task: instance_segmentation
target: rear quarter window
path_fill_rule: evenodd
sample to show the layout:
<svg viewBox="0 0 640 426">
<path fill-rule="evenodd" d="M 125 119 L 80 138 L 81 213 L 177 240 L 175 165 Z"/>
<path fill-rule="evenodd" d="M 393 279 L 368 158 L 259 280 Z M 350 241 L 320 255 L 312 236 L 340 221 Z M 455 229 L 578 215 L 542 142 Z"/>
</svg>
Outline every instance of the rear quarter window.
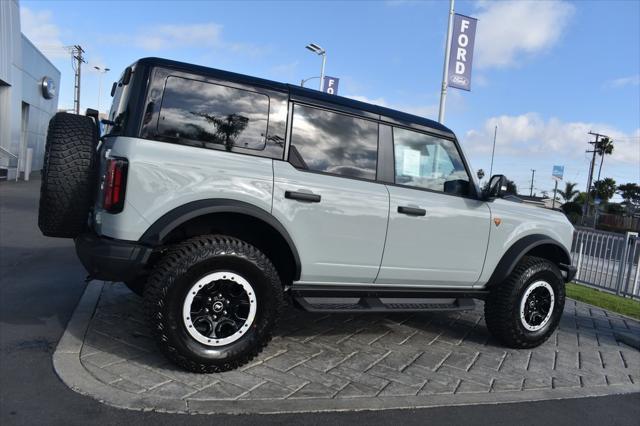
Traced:
<svg viewBox="0 0 640 426">
<path fill-rule="evenodd" d="M 166 80 L 157 126 L 157 135 L 178 143 L 206 148 L 231 150 L 238 148 L 261 150 L 265 149 L 269 112 L 269 97 L 264 94 L 213 83 L 173 76 L 169 76 Z"/>
</svg>

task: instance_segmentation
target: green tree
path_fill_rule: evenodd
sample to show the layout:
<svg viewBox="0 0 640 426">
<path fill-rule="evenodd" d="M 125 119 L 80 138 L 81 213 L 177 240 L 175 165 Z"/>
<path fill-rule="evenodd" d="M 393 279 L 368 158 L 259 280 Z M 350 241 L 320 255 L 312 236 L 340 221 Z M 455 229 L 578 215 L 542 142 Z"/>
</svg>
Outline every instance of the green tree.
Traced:
<svg viewBox="0 0 640 426">
<path fill-rule="evenodd" d="M 626 211 L 625 210 L 622 204 L 618 203 L 608 203 L 605 209 L 606 213 L 612 214 L 616 214 L 620 215 L 624 213 Z"/>
<path fill-rule="evenodd" d="M 558 193 L 562 198 L 564 202 L 570 202 L 574 200 L 574 198 L 580 194 L 579 190 L 575 189 L 577 183 L 570 182 L 566 182 L 565 185 L 565 189 L 563 190 L 558 190 Z"/>
<path fill-rule="evenodd" d="M 606 178 L 594 182 L 594 188 L 591 193 L 592 198 L 598 197 L 602 202 L 606 202 L 613 197 L 617 189 L 616 182 L 611 178 Z"/>
<path fill-rule="evenodd" d="M 506 188 L 505 194 L 517 195 L 517 187 L 514 181 L 505 178 L 506 180 Z M 488 190 L 490 181 L 488 181 L 484 184 L 483 188 L 483 192 Z"/>
<path fill-rule="evenodd" d="M 635 183 L 628 183 L 617 186 L 617 191 L 623 199 L 625 204 L 636 207 L 640 206 L 640 186 Z"/>
</svg>

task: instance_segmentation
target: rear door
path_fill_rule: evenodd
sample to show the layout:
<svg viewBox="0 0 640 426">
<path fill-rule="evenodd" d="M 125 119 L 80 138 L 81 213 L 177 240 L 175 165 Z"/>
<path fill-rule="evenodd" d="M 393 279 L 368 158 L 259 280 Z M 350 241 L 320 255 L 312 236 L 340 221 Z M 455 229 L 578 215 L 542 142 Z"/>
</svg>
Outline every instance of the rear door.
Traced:
<svg viewBox="0 0 640 426">
<path fill-rule="evenodd" d="M 421 285 L 439 287 L 470 286 L 477 281 L 482 271 L 490 232 L 490 211 L 487 205 L 470 194 L 472 182 L 454 141 L 394 126 L 395 185 L 388 185 L 390 196 L 390 212 L 388 232 L 383 260 L 376 283 L 389 284 Z"/>
<path fill-rule="evenodd" d="M 288 230 L 299 252 L 302 264 L 301 281 L 311 283 L 372 283 L 378 273 L 383 252 L 389 208 L 389 194 L 384 184 L 376 183 L 378 156 L 378 125 L 376 121 L 296 102 L 293 107 L 288 161 L 274 161 L 274 192 L 272 213 Z"/>
</svg>

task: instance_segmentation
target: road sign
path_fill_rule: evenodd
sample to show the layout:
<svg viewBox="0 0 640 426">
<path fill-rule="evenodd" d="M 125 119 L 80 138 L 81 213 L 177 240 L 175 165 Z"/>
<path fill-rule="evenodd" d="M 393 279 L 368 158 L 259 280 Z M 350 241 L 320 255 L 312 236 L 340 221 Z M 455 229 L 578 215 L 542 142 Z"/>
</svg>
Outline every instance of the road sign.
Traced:
<svg viewBox="0 0 640 426">
<path fill-rule="evenodd" d="M 552 177 L 554 180 L 559 181 L 563 180 L 564 168 L 564 166 L 556 165 L 554 165 L 552 171 Z"/>
<path fill-rule="evenodd" d="M 338 95 L 339 78 L 327 76 L 324 76 L 323 89 L 323 91 L 329 94 Z"/>
</svg>

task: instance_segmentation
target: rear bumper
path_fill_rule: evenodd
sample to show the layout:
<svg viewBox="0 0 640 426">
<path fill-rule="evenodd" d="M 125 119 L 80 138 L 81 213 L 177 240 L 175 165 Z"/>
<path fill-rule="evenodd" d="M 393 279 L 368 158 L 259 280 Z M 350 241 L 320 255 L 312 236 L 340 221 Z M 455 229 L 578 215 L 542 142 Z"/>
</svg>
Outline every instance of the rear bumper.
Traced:
<svg viewBox="0 0 640 426">
<path fill-rule="evenodd" d="M 98 236 L 92 233 L 88 233 L 78 236 L 75 240 L 76 252 L 81 262 L 89 274 L 91 278 L 109 281 L 125 281 L 132 280 L 142 272 L 152 252 L 152 248 L 135 242 L 116 240 Z"/>
</svg>

